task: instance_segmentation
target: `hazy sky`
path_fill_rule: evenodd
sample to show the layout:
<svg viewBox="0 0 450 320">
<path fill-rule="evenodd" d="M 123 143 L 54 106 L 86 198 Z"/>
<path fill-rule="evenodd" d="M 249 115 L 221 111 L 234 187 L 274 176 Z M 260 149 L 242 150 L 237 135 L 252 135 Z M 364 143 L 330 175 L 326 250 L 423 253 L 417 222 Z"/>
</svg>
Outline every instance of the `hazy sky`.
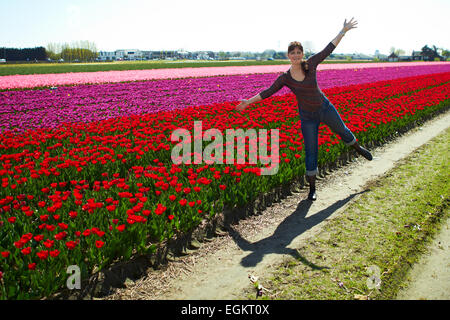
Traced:
<svg viewBox="0 0 450 320">
<path fill-rule="evenodd" d="M 261 52 L 267 49 L 286 51 L 289 41 L 299 41 L 315 52 L 325 47 L 341 30 L 344 20 L 354 17 L 358 22 L 358 27 L 348 32 L 333 53 L 361 53 L 372 54 L 377 50 L 388 55 L 391 47 L 403 49 L 408 54 L 413 50 L 420 50 L 425 44 L 450 50 L 450 0 L 378 0 L 374 1 L 352 0 L 316 1 L 216 0 L 120 0 L 0 0 L 0 46 L 24 48 L 28 47 L 45 46 L 49 43 L 68 43 L 79 40 L 88 40 L 95 43 L 99 51 L 113 51 L 117 49 L 162 50 L 179 50 L 246 51 Z"/>
</svg>

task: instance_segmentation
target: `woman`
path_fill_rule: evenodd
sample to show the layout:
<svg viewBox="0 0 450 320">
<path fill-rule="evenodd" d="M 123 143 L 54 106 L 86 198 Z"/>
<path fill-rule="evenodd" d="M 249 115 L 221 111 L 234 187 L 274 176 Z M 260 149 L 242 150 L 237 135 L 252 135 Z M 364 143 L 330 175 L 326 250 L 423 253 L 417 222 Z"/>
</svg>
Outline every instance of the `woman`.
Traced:
<svg viewBox="0 0 450 320">
<path fill-rule="evenodd" d="M 345 19 L 343 28 L 335 38 L 320 52 L 303 61 L 304 54 L 302 45 L 295 41 L 290 43 L 288 49 L 288 56 L 291 62 L 291 66 L 289 70 L 280 75 L 274 82 L 271 87 L 265 90 L 248 100 L 242 99 L 240 104 L 235 108 L 241 112 L 249 105 L 269 97 L 278 91 L 285 85 L 296 95 L 301 123 L 301 128 L 304 140 L 305 148 L 305 155 L 306 177 L 310 187 L 310 191 L 308 197 L 309 200 L 316 200 L 316 191 L 315 186 L 317 170 L 318 156 L 318 134 L 319 124 L 322 122 L 329 126 L 332 131 L 341 137 L 342 141 L 347 145 L 353 147 L 356 151 L 367 159 L 372 161 L 372 156 L 370 152 L 359 145 L 354 135 L 346 126 L 342 120 L 336 109 L 325 96 L 317 85 L 316 72 L 317 65 L 330 55 L 347 31 L 356 28 L 357 22 L 352 19 L 347 23 Z"/>
</svg>

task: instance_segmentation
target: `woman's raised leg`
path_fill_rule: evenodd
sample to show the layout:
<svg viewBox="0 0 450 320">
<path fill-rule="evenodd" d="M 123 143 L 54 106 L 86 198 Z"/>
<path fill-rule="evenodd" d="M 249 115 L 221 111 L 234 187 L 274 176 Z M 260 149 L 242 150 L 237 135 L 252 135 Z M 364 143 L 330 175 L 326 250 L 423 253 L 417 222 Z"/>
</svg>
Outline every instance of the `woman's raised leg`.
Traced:
<svg viewBox="0 0 450 320">
<path fill-rule="evenodd" d="M 372 160 L 372 156 L 370 152 L 366 149 L 360 146 L 356 138 L 352 132 L 348 128 L 343 121 L 341 117 L 334 106 L 329 101 L 324 103 L 321 115 L 321 121 L 325 123 L 334 133 L 340 136 L 343 142 L 347 145 L 352 147 L 360 154 L 368 160 Z"/>
</svg>

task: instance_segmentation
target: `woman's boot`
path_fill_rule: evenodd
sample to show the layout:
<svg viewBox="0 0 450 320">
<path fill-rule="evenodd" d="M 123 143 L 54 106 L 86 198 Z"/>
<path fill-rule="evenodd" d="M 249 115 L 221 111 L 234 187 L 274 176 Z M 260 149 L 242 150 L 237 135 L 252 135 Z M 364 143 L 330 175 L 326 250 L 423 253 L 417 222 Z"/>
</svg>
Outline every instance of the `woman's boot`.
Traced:
<svg viewBox="0 0 450 320">
<path fill-rule="evenodd" d="M 316 176 L 314 175 L 310 176 L 306 175 L 306 178 L 309 184 L 310 190 L 308 195 L 308 199 L 314 201 L 315 201 L 317 197 L 316 196 L 316 187 L 315 183 L 316 181 Z"/>
<path fill-rule="evenodd" d="M 357 152 L 368 160 L 370 161 L 372 160 L 372 156 L 370 152 L 366 149 L 362 147 L 357 142 L 352 145 L 352 146 Z"/>
</svg>

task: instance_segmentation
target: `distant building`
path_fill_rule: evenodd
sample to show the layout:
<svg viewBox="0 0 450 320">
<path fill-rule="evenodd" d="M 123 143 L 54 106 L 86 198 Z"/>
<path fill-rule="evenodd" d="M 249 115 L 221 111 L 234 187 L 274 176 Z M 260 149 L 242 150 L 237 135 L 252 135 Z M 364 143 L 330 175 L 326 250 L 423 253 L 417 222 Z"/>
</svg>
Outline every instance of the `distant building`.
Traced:
<svg viewBox="0 0 450 320">
<path fill-rule="evenodd" d="M 116 59 L 129 60 L 142 60 L 143 56 L 143 52 L 137 49 L 135 50 L 117 50 L 115 51 L 115 55 Z"/>
<path fill-rule="evenodd" d="M 388 57 L 388 61 L 393 62 L 397 62 L 399 59 L 398 55 L 396 55 L 393 51 Z"/>
<path fill-rule="evenodd" d="M 434 49 L 429 48 L 426 44 L 422 49 L 423 60 L 426 61 L 433 61 L 436 59 L 441 61 L 445 61 L 445 59 L 437 53 L 437 49 L 434 45 L 433 47 Z"/>
<path fill-rule="evenodd" d="M 182 59 L 188 59 L 190 55 L 190 53 L 186 51 L 182 50 L 178 51 L 177 52 L 177 56 Z"/>
<path fill-rule="evenodd" d="M 359 53 L 355 53 L 351 55 L 351 59 L 354 60 L 373 60 L 373 57 L 365 54 Z"/>
<path fill-rule="evenodd" d="M 115 52 L 113 52 L 99 51 L 98 54 L 97 60 L 103 61 L 110 60 L 115 60 Z"/>
<path fill-rule="evenodd" d="M 97 60 L 103 61 L 110 60 L 142 60 L 143 56 L 143 52 L 139 50 L 118 50 L 111 52 L 103 51 L 99 51 L 98 54 Z"/>
<path fill-rule="evenodd" d="M 411 55 L 402 55 L 398 56 L 394 53 L 393 53 L 388 57 L 388 61 L 416 61 L 420 60 L 427 61 L 433 61 L 436 59 L 438 59 L 442 61 L 445 59 L 439 55 L 438 55 L 436 51 L 431 49 L 426 46 L 421 50 L 423 51 L 412 51 Z"/>
<path fill-rule="evenodd" d="M 421 51 L 413 51 L 412 54 L 412 60 L 423 60 L 423 55 Z"/>
<path fill-rule="evenodd" d="M 382 60 L 387 60 L 388 58 L 389 57 L 383 54 L 381 54 L 379 50 L 376 50 L 374 55 L 373 58 L 376 59 L 380 60 L 384 61 Z"/>
<path fill-rule="evenodd" d="M 406 55 L 401 55 L 398 57 L 398 61 L 412 61 L 412 56 Z"/>
</svg>

